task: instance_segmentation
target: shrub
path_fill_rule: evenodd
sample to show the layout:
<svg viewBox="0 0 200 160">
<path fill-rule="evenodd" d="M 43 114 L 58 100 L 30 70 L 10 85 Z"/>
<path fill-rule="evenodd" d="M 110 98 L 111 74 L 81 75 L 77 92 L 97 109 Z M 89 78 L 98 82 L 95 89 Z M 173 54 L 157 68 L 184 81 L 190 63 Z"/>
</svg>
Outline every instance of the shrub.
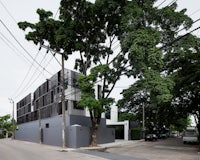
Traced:
<svg viewBox="0 0 200 160">
<path fill-rule="evenodd" d="M 0 134 L 0 139 L 4 138 L 4 135 L 2 134 Z"/>
<path fill-rule="evenodd" d="M 134 128 L 132 129 L 131 130 L 131 140 L 140 140 L 141 134 L 141 129 L 139 128 Z"/>
</svg>

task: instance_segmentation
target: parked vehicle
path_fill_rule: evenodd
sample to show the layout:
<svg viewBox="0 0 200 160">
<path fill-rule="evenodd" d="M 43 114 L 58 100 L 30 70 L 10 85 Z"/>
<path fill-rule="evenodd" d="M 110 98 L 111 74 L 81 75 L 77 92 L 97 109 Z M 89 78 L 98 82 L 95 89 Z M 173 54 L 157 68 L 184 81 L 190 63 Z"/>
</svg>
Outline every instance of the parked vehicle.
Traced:
<svg viewBox="0 0 200 160">
<path fill-rule="evenodd" d="M 156 134 L 147 134 L 145 137 L 145 141 L 157 141 L 158 138 Z"/>
<path fill-rule="evenodd" d="M 171 131 L 170 136 L 173 137 L 177 137 L 178 135 L 178 131 Z"/>
<path fill-rule="evenodd" d="M 158 137 L 159 138 L 164 139 L 169 137 L 169 130 L 161 130 L 160 132 L 159 130 Z"/>
<path fill-rule="evenodd" d="M 190 129 L 186 129 L 183 134 L 183 143 L 199 143 L 198 140 L 198 133 L 196 129 L 188 128 Z"/>
</svg>

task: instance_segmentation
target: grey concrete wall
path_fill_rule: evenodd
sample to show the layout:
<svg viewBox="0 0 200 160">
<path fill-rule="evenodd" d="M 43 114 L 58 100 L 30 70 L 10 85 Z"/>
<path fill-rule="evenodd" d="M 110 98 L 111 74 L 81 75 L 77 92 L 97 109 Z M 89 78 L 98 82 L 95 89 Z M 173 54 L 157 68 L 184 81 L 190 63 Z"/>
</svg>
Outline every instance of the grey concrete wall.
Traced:
<svg viewBox="0 0 200 160">
<path fill-rule="evenodd" d="M 79 124 L 79 125 L 91 127 L 92 125 L 91 126 L 91 121 L 90 117 L 83 116 L 77 115 L 70 115 L 70 125 Z M 104 118 L 102 118 L 100 122 L 100 126 L 102 127 L 106 127 L 106 119 Z"/>
<path fill-rule="evenodd" d="M 76 148 L 87 146 L 89 146 L 90 142 L 90 129 L 87 127 L 75 125 L 68 127 L 68 131 L 67 138 L 68 136 L 67 140 L 68 138 L 67 144 L 69 147 Z"/>
<path fill-rule="evenodd" d="M 70 115 L 69 117 L 67 114 L 66 119 L 66 126 L 67 124 L 66 133 L 66 143 L 68 147 L 76 148 L 80 147 L 87 146 L 90 144 L 91 124 L 91 122 L 89 117 L 79 116 Z M 45 144 L 57 146 L 62 146 L 62 116 L 57 116 L 53 117 L 44 119 L 41 120 L 41 124 L 43 131 L 43 143 Z M 34 142 L 38 143 L 39 141 L 39 125 L 38 121 L 31 121 L 33 122 L 24 123 L 19 125 L 19 130 L 15 132 L 15 138 L 21 140 Z M 97 141 L 99 144 L 104 143 L 113 142 L 115 139 L 115 133 L 114 129 L 105 127 L 104 120 L 103 118 L 101 126 L 98 131 L 98 136 Z"/>
<path fill-rule="evenodd" d="M 25 123 L 18 125 L 18 130 L 15 131 L 15 138 L 19 140 L 34 142 L 40 143 L 39 142 L 39 125 L 38 121 L 35 121 L 31 122 Z"/>
<path fill-rule="evenodd" d="M 43 143 L 45 144 L 58 146 L 62 146 L 62 117 L 58 116 L 54 116 L 56 117 L 53 117 L 45 119 L 42 120 L 43 136 Z M 50 125 L 49 126 L 49 128 L 46 128 L 46 124 Z"/>
<path fill-rule="evenodd" d="M 73 125 L 78 124 L 78 125 L 91 127 L 91 122 L 90 117 L 81 116 L 75 115 L 70 115 L 70 125 Z"/>
<path fill-rule="evenodd" d="M 100 127 L 99 127 L 97 135 L 97 143 L 100 144 L 114 142 L 115 140 L 115 130 L 114 128 Z"/>
</svg>

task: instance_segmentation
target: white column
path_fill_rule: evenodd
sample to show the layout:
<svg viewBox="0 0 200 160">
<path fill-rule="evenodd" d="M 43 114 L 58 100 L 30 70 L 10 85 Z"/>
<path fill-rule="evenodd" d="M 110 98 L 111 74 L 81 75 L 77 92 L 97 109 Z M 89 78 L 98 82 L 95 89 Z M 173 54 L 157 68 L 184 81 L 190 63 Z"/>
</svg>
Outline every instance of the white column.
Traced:
<svg viewBox="0 0 200 160">
<path fill-rule="evenodd" d="M 125 122 L 124 127 L 124 140 L 129 140 L 129 121 L 123 121 Z"/>
<path fill-rule="evenodd" d="M 110 114 L 111 122 L 118 122 L 118 107 L 116 106 L 111 106 Z"/>
</svg>

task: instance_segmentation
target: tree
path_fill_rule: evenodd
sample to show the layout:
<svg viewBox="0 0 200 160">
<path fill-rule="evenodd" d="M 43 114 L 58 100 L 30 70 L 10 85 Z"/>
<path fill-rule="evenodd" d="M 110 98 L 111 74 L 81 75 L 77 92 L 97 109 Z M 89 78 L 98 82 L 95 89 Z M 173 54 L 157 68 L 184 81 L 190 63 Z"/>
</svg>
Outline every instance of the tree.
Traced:
<svg viewBox="0 0 200 160">
<path fill-rule="evenodd" d="M 168 74 L 173 77 L 174 80 L 176 85 L 175 86 L 173 93 L 173 98 L 172 105 L 176 106 L 178 112 L 181 112 L 185 114 L 185 116 L 193 115 L 195 118 L 198 130 L 199 132 L 200 130 L 200 107 L 199 103 L 200 97 L 200 91 L 199 93 L 200 87 L 199 83 L 200 79 L 199 65 L 200 59 L 200 54 L 199 49 L 200 39 L 194 35 L 188 34 L 185 37 L 175 43 L 173 47 L 177 49 L 173 52 L 173 59 L 170 54 L 166 54 L 166 60 L 168 63 L 167 68 L 168 66 Z"/>
<path fill-rule="evenodd" d="M 134 84 L 128 89 L 122 92 L 124 99 L 118 104 L 122 107 L 138 109 L 143 105 L 145 105 L 145 111 L 149 119 L 151 119 L 155 122 L 161 121 L 163 120 L 161 115 L 167 115 L 172 109 L 170 103 L 173 97 L 172 91 L 175 84 L 171 76 L 166 73 L 167 69 L 165 67 L 168 62 L 164 59 L 165 55 L 169 55 L 173 58 L 172 51 L 176 52 L 177 48 L 173 47 L 173 42 L 180 37 L 179 30 L 183 25 L 185 30 L 186 29 L 190 28 L 192 24 L 192 20 L 185 14 L 186 10 L 176 11 L 177 5 L 176 3 L 162 8 L 157 8 L 155 5 L 156 0 L 149 0 L 145 1 L 137 0 L 135 1 L 130 1 L 126 7 L 124 16 L 122 18 L 122 23 L 121 27 L 123 32 L 120 38 L 121 42 L 122 50 L 128 57 L 128 62 L 130 65 L 127 75 L 132 76 L 138 79 L 136 83 Z"/>
<path fill-rule="evenodd" d="M 12 133 L 13 135 L 13 127 L 15 131 L 16 129 L 16 124 L 15 120 L 13 124 L 13 122 L 9 114 L 8 115 L 2 116 L 0 118 L 0 129 L 5 132 L 6 132 L 6 133 L 8 137 L 8 133 Z M 14 128 L 13 125 L 14 124 Z"/>
<path fill-rule="evenodd" d="M 113 0 L 96 0 L 94 4 L 85 0 L 62 0 L 60 4 L 60 16 L 58 21 L 51 18 L 52 14 L 51 12 L 40 9 L 36 10 L 39 15 L 39 22 L 34 24 L 27 22 L 20 22 L 19 27 L 24 30 L 30 27 L 31 31 L 26 34 L 26 39 L 32 41 L 36 44 L 44 44 L 48 42 L 48 47 L 65 55 L 66 59 L 71 53 L 80 55 L 76 60 L 75 65 L 75 69 L 79 70 L 84 76 L 80 78 L 82 81 L 79 85 L 82 93 L 81 100 L 79 104 L 85 107 L 89 108 L 92 125 L 92 143 L 91 141 L 92 146 L 96 146 L 96 131 L 100 122 L 101 114 L 113 101 L 113 99 L 108 97 L 125 69 L 126 60 L 124 60 L 122 53 L 115 55 L 112 49 L 115 41 L 118 37 L 120 33 L 120 27 L 121 18 L 126 1 L 124 0 L 117 1 Z M 98 79 L 102 81 L 102 96 L 97 100 L 94 95 L 94 91 L 92 88 Z M 92 69 L 91 69 L 92 63 L 96 66 Z M 85 92 L 90 89 L 89 93 Z"/>
<path fill-rule="evenodd" d="M 187 128 L 187 125 L 188 127 L 191 123 L 191 120 L 187 117 L 188 118 L 184 118 L 176 119 L 178 120 L 174 121 L 175 122 L 170 125 L 170 130 L 173 130 L 181 132 Z"/>
</svg>

